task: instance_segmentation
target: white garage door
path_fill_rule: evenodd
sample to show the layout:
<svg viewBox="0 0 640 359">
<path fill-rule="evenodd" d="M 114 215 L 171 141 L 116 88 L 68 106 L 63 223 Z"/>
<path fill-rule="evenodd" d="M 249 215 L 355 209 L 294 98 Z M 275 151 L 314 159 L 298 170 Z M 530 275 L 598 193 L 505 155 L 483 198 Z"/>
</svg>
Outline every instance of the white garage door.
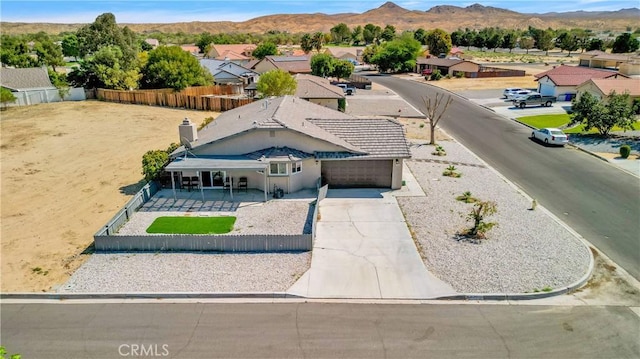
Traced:
<svg viewBox="0 0 640 359">
<path fill-rule="evenodd" d="M 330 187 L 337 188 L 356 187 L 367 188 L 386 188 L 391 187 L 393 164 L 393 160 L 360 160 L 358 161 L 322 161 L 321 174 L 324 182 L 328 183 Z"/>
</svg>

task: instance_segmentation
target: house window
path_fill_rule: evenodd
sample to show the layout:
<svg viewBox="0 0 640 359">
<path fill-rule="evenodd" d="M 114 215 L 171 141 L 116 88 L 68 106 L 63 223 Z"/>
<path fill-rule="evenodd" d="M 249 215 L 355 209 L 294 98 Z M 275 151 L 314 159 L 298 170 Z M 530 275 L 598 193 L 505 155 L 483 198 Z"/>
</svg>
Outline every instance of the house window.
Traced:
<svg viewBox="0 0 640 359">
<path fill-rule="evenodd" d="M 291 170 L 292 174 L 298 173 L 301 172 L 301 166 L 302 162 L 300 161 L 296 162 L 294 162 L 290 165 L 292 166 Z"/>
<path fill-rule="evenodd" d="M 270 175 L 287 175 L 287 163 L 270 163 Z"/>
</svg>

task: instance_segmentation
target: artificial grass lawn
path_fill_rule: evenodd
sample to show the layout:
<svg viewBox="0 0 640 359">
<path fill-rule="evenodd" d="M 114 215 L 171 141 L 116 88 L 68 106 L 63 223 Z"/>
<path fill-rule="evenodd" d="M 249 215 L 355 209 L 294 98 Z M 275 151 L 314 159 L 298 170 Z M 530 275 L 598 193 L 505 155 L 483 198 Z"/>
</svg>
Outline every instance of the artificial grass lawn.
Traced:
<svg viewBox="0 0 640 359">
<path fill-rule="evenodd" d="M 222 234 L 229 233 L 233 228 L 236 218 L 231 216 L 217 217 L 182 217 L 159 217 L 147 228 L 146 233 L 152 233 L 175 234 Z"/>
<path fill-rule="evenodd" d="M 559 128 L 568 124 L 571 120 L 569 114 L 553 114 L 549 115 L 542 115 L 521 117 L 517 120 L 539 129 L 542 128 Z M 584 125 L 578 125 L 568 129 L 564 129 L 563 132 L 569 134 L 597 134 L 598 132 L 595 128 L 588 131 L 584 131 Z M 633 125 L 633 130 L 640 130 L 640 122 L 636 121 Z M 624 130 L 614 125 L 612 131 L 622 131 Z"/>
</svg>

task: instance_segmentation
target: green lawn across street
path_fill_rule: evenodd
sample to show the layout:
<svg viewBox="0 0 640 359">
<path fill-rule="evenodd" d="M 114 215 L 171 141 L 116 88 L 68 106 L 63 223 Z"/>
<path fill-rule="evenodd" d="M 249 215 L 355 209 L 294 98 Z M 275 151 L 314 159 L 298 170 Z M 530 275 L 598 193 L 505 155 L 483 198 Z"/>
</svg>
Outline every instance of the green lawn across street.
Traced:
<svg viewBox="0 0 640 359">
<path fill-rule="evenodd" d="M 569 124 L 570 120 L 570 114 L 551 114 L 547 115 L 528 116 L 517 118 L 517 120 L 521 122 L 539 129 L 542 128 L 560 128 Z M 594 134 L 599 132 L 595 129 L 591 129 L 589 132 L 583 130 L 583 125 L 578 125 L 568 129 L 563 129 L 563 132 L 571 134 L 571 133 L 576 134 L 580 133 L 583 134 Z M 640 130 L 640 122 L 636 121 L 633 126 L 633 130 Z M 622 131 L 622 129 L 616 126 L 611 131 Z"/>
<path fill-rule="evenodd" d="M 233 228 L 236 218 L 231 216 L 209 217 L 191 217 L 182 216 L 178 217 L 158 217 L 147 229 L 147 233 L 180 234 L 220 234 L 229 233 Z"/>
</svg>

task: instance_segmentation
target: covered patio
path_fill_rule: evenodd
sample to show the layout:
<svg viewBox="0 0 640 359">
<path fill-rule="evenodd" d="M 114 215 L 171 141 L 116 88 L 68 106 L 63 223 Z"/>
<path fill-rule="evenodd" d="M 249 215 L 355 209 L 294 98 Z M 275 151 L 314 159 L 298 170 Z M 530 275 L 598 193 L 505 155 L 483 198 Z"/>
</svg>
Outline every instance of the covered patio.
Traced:
<svg viewBox="0 0 640 359">
<path fill-rule="evenodd" d="M 217 199 L 209 197 L 216 193 L 221 193 L 228 196 L 226 200 L 234 200 L 234 196 L 241 194 L 240 189 L 246 195 L 251 189 L 254 198 L 257 188 L 261 193 L 262 201 L 266 202 L 268 197 L 267 174 L 267 168 L 268 164 L 259 160 L 253 160 L 243 156 L 213 156 L 191 157 L 184 156 L 174 160 L 166 166 L 165 171 L 170 174 L 171 182 L 171 188 L 174 202 L 178 201 L 179 197 L 176 188 L 182 192 L 186 189 L 189 193 L 193 190 L 199 191 L 202 203 Z M 179 179 L 179 188 L 177 188 L 178 183 L 176 179 Z"/>
</svg>

